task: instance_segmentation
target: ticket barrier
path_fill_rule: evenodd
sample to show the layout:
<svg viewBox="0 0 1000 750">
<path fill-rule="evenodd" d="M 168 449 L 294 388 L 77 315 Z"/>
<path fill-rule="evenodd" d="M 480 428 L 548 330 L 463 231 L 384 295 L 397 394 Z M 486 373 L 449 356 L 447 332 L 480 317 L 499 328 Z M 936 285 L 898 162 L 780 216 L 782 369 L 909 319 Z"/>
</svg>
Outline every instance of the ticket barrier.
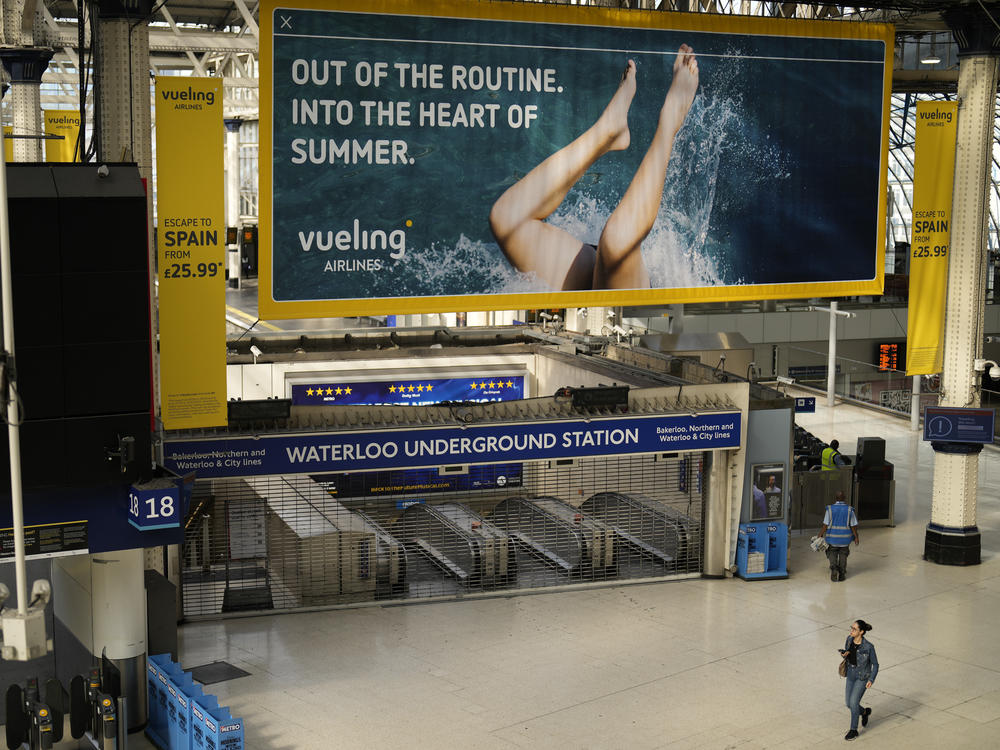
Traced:
<svg viewBox="0 0 1000 750">
<path fill-rule="evenodd" d="M 147 677 L 149 708 L 146 736 L 162 750 L 244 750 L 244 730 L 242 718 L 233 718 L 228 708 L 220 706 L 216 697 L 204 693 L 201 687 L 195 683 L 190 673 L 184 672 L 167 654 L 150 656 L 147 663 Z"/>
<path fill-rule="evenodd" d="M 19 685 L 11 685 L 6 692 L 6 744 L 9 749 L 22 748 L 26 743 L 30 750 L 53 748 L 54 743 L 62 740 L 64 719 L 63 708 L 64 702 L 62 685 L 55 679 L 48 680 L 45 685 L 45 702 L 40 699 L 37 679 L 29 678 L 23 688 Z"/>
<path fill-rule="evenodd" d="M 71 680 L 69 695 L 71 736 L 76 739 L 83 737 L 97 750 L 115 750 L 126 745 L 120 731 L 123 726 L 121 712 L 121 687 L 120 674 L 114 666 L 102 658 L 102 667 L 91 669 L 86 677 L 78 675 Z"/>
<path fill-rule="evenodd" d="M 758 523 L 740 524 L 739 528 L 736 554 L 737 574 L 746 580 L 787 578 L 788 526 L 783 523 L 760 522 Z"/>
</svg>

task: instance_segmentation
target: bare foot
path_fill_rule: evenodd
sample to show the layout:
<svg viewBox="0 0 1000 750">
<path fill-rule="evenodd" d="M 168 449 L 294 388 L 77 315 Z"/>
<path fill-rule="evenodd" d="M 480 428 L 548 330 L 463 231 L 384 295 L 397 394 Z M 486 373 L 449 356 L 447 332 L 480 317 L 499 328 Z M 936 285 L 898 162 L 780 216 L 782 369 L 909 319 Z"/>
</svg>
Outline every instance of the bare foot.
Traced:
<svg viewBox="0 0 1000 750">
<path fill-rule="evenodd" d="M 627 119 L 629 108 L 636 91 L 636 67 L 634 60 L 629 59 L 623 73 L 620 85 L 595 125 L 606 135 L 609 143 L 607 150 L 611 151 L 627 149 L 630 143 L 630 135 Z"/>
<path fill-rule="evenodd" d="M 660 116 L 661 125 L 669 128 L 675 133 L 680 129 L 691 106 L 699 83 L 699 77 L 697 61 L 692 48 L 686 44 L 682 44 L 678 51 L 673 67 L 673 77 L 670 88 L 666 96 Z"/>
</svg>

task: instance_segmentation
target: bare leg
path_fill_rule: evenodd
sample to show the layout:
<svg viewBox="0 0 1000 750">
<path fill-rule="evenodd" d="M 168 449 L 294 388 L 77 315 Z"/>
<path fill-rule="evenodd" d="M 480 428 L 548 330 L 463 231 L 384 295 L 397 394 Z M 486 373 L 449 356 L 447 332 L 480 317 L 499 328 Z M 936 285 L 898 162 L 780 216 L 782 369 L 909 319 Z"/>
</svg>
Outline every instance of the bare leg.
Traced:
<svg viewBox="0 0 1000 750">
<path fill-rule="evenodd" d="M 699 81 L 697 62 L 692 49 L 684 43 L 678 51 L 673 68 L 673 78 L 660 113 L 657 129 L 652 142 L 625 194 L 606 224 L 600 239 L 593 288 L 598 289 L 621 288 L 628 289 L 649 288 L 649 276 L 641 255 L 641 244 L 652 228 L 662 199 L 663 186 L 675 136 L 690 109 Z"/>
<path fill-rule="evenodd" d="M 634 61 L 629 60 L 618 89 L 596 122 L 572 142 L 547 158 L 502 194 L 491 210 L 489 219 L 491 228 L 501 248 L 511 263 L 520 271 L 533 273 L 550 284 L 554 289 L 580 288 L 580 284 L 567 276 L 582 246 L 581 241 L 565 231 L 543 222 L 558 207 L 572 187 L 595 161 L 607 152 L 627 148 L 630 141 L 627 119 L 628 110 L 636 89 L 636 69 Z M 591 279 L 584 278 L 582 286 L 589 287 Z"/>
</svg>

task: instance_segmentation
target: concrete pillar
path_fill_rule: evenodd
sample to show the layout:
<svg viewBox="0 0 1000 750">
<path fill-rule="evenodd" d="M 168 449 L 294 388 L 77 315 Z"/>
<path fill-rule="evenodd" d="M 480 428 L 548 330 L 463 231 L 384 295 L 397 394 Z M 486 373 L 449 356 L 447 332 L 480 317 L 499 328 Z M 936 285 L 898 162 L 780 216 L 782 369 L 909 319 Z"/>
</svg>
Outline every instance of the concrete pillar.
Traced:
<svg viewBox="0 0 1000 750">
<path fill-rule="evenodd" d="M 705 532 L 703 577 L 712 578 L 724 577 L 728 562 L 727 528 L 728 530 L 730 487 L 729 482 L 731 451 L 713 451 L 704 453 L 705 458 L 704 473 L 707 492 L 704 525 Z"/>
<path fill-rule="evenodd" d="M 52 577 L 54 614 L 91 656 L 99 661 L 103 654 L 120 670 L 122 677 L 122 693 L 128 703 L 128 723 L 130 728 L 139 728 L 145 723 L 147 714 L 145 667 L 147 629 L 145 599 L 143 553 L 141 549 L 53 558 Z"/>
<path fill-rule="evenodd" d="M 44 150 L 43 136 L 44 130 L 40 101 L 40 85 L 42 76 L 53 54 L 53 49 L 45 47 L 12 47 L 0 49 L 0 59 L 10 78 L 10 91 L 5 97 L 9 101 L 13 117 L 13 162 L 43 162 Z"/>
<path fill-rule="evenodd" d="M 240 214 L 239 209 L 240 191 L 239 144 L 239 134 L 242 118 L 224 118 L 226 130 L 226 217 L 227 227 L 235 227 L 238 231 L 240 224 Z M 229 272 L 228 283 L 229 287 L 235 289 L 240 288 L 241 271 L 241 262 L 239 232 L 237 232 L 236 243 L 228 246 L 228 268 Z"/>
<path fill-rule="evenodd" d="M 95 59 L 97 66 L 95 74 L 99 80 L 95 129 L 98 142 L 97 161 L 122 161 L 137 162 L 142 177 L 151 185 L 152 171 L 152 138 L 148 20 L 152 5 L 151 0 L 100 0 L 97 5 L 99 30 Z"/>
<path fill-rule="evenodd" d="M 950 241 L 941 406 L 978 407 L 980 403 L 978 374 L 973 371 L 973 360 L 982 356 L 985 279 L 987 263 L 986 240 L 994 111 L 1000 50 L 995 32 L 999 12 L 995 3 L 990 6 L 995 19 L 984 18 L 988 8 L 977 5 L 956 7 L 943 14 L 958 44 L 960 65 L 958 87 L 959 108 Z M 926 529 L 924 559 L 941 564 L 979 564 L 982 543 L 977 525 L 978 454 L 982 445 L 933 443 L 935 451 L 931 519 Z"/>
</svg>

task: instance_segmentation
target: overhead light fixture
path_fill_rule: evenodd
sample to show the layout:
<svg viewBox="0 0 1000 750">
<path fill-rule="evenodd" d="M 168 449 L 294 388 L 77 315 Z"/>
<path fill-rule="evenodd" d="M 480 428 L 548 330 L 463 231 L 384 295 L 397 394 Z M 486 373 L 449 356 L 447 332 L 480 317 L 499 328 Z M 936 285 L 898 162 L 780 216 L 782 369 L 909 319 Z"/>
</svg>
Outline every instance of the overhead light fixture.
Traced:
<svg viewBox="0 0 1000 750">
<path fill-rule="evenodd" d="M 936 53 L 934 36 L 932 36 L 931 40 L 929 53 L 923 55 L 920 60 L 921 63 L 931 65 L 938 64 L 941 62 L 941 58 Z"/>
</svg>

